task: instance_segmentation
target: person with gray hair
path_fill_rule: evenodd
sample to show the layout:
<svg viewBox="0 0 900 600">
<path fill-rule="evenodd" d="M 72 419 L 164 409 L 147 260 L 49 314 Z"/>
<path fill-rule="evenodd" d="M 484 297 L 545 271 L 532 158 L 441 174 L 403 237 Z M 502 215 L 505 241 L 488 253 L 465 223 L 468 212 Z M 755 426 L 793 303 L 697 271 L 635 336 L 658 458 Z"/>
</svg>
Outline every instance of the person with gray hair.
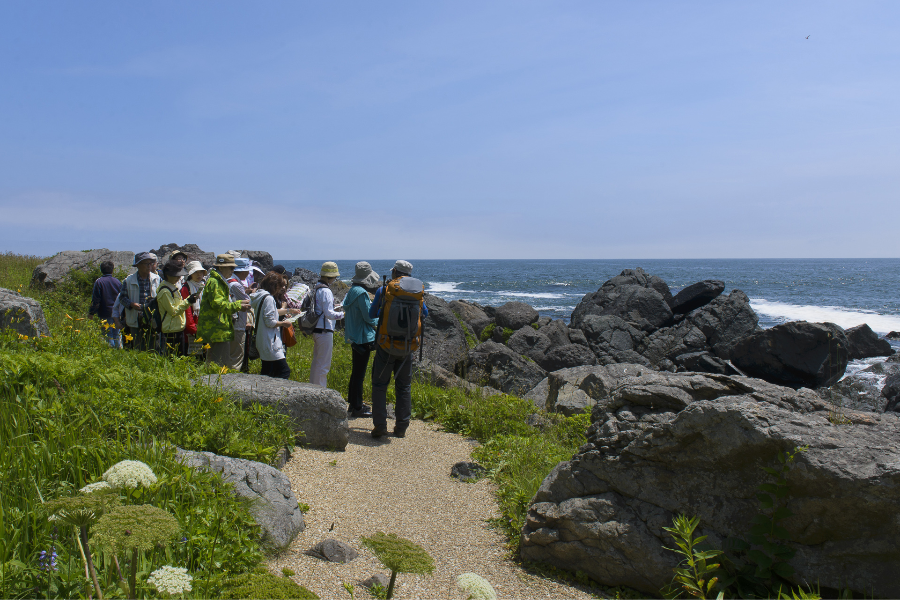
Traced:
<svg viewBox="0 0 900 600">
<path fill-rule="evenodd" d="M 377 318 L 375 356 L 372 368 L 372 399 L 373 423 L 372 438 L 379 438 L 388 435 L 386 404 L 387 389 L 393 373 L 396 399 L 394 437 L 405 438 L 411 415 L 412 352 L 421 344 L 422 321 L 428 314 L 428 309 L 424 302 L 424 284 L 411 276 L 413 265 L 406 260 L 397 260 L 392 270 L 391 281 L 378 289 L 369 310 L 369 317 Z M 391 332 L 392 321 L 395 317 L 395 308 L 405 305 L 400 319 L 413 337 L 401 335 L 395 338 Z"/>
</svg>

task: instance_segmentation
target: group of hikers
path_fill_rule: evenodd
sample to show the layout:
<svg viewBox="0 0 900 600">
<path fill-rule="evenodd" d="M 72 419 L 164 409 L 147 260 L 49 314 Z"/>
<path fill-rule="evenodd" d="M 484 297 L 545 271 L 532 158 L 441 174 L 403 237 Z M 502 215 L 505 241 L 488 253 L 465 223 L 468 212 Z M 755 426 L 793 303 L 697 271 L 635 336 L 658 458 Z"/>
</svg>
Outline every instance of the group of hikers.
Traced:
<svg viewBox="0 0 900 600">
<path fill-rule="evenodd" d="M 422 321 L 428 314 L 422 281 L 411 277 L 413 265 L 405 260 L 395 261 L 389 281 L 382 281 L 367 261 L 357 262 L 349 290 L 342 303 L 337 302 L 330 286 L 341 276 L 336 262 L 324 262 L 313 290 L 301 281 L 292 281 L 283 265 L 276 265 L 267 271 L 236 250 L 217 255 L 211 269 L 177 250 L 167 256 L 161 267 L 158 256 L 150 251 L 135 254 L 133 265 L 137 270 L 120 282 L 113 274 L 114 265 L 110 260 L 100 264 L 101 277 L 95 280 L 89 317 L 98 317 L 110 347 L 193 357 L 248 374 L 250 360 L 261 359 L 260 375 L 288 379 L 291 374 L 285 350 L 295 344 L 298 331 L 314 337 L 310 382 L 327 388 L 327 376 L 331 366 L 335 327 L 342 320 L 345 339 L 352 348 L 352 368 L 347 393 L 349 417 L 373 417 L 373 438 L 388 436 L 386 399 L 388 386 L 393 375 L 396 395 L 394 436 L 404 438 L 411 417 L 412 354 L 422 344 Z M 369 360 L 374 351 L 371 407 L 363 403 L 363 387 Z"/>
</svg>

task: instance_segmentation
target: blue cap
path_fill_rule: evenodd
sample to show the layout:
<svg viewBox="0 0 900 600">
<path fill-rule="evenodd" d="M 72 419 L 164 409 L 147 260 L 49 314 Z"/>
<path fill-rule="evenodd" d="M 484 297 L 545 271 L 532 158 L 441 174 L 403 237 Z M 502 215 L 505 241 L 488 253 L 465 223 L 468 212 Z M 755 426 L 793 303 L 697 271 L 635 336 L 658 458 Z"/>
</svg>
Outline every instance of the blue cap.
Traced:
<svg viewBox="0 0 900 600">
<path fill-rule="evenodd" d="M 250 271 L 250 258 L 235 258 L 234 261 L 236 265 L 234 271 Z"/>
</svg>

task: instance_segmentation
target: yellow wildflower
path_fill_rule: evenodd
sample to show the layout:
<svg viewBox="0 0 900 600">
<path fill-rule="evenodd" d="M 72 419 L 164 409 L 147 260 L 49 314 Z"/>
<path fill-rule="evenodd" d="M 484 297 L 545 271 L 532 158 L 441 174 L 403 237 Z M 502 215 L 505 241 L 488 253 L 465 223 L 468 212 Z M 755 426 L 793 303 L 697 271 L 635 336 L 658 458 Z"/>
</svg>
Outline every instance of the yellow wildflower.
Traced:
<svg viewBox="0 0 900 600">
<path fill-rule="evenodd" d="M 125 333 L 124 337 L 127 342 L 131 342 L 133 340 L 133 336 L 129 334 Z"/>
<path fill-rule="evenodd" d="M 203 342 L 203 341 L 202 337 L 199 337 L 199 336 L 195 338 L 195 342 L 199 343 Z"/>
<path fill-rule="evenodd" d="M 22 334 L 18 334 L 19 339 L 22 340 L 28 340 L 30 336 Z"/>
<path fill-rule="evenodd" d="M 73 320 L 73 316 L 72 318 L 69 314 L 66 313 L 65 315 L 67 319 Z"/>
<path fill-rule="evenodd" d="M 225 373 L 228 371 L 228 367 L 227 366 L 223 366 L 220 370 L 220 374 L 224 374 Z"/>
<path fill-rule="evenodd" d="M 203 344 L 202 349 L 207 350 L 211 348 L 211 345 L 208 343 L 204 345 Z"/>
<path fill-rule="evenodd" d="M 80 333 L 80 330 L 79 329 L 75 329 L 74 332 L 76 333 Z"/>
<path fill-rule="evenodd" d="M 221 402 L 223 399 L 223 397 L 219 397 L 213 402 L 217 403 Z"/>
</svg>

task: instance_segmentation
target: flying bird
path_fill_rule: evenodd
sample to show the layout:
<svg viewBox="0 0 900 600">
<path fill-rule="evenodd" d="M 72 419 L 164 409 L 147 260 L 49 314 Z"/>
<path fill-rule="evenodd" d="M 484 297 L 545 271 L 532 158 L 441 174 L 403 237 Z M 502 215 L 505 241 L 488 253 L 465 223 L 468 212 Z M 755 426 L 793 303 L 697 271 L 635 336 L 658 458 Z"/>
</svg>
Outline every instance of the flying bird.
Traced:
<svg viewBox="0 0 900 600">
<path fill-rule="evenodd" d="M 809 35 L 805 37 L 807 38 L 804 39 L 809 39 L 810 36 Z"/>
</svg>

